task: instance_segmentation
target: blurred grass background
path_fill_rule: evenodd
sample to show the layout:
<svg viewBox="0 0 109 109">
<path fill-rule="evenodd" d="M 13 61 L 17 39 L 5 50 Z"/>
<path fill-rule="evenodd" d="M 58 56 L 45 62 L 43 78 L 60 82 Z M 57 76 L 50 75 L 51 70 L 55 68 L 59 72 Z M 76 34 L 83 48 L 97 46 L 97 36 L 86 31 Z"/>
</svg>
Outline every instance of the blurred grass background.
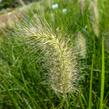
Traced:
<svg viewBox="0 0 109 109">
<path fill-rule="evenodd" d="M 99 25 L 99 30 L 98 37 L 94 29 L 93 23 L 96 24 L 95 20 L 97 19 L 93 17 L 94 14 L 96 16 L 97 13 L 90 13 L 90 7 L 91 1 L 85 0 L 83 8 L 79 0 L 49 0 L 35 1 L 31 4 L 29 0 L 28 1 L 24 0 L 23 3 L 28 6 L 22 6 L 20 0 L 15 0 L 13 3 L 13 0 L 2 0 L 0 3 L 1 16 L 4 12 L 4 10 L 6 14 L 8 10 L 18 10 L 22 7 L 27 11 L 25 15 L 27 16 L 24 19 L 31 23 L 34 15 L 37 14 L 40 18 L 45 19 L 50 26 L 54 33 L 58 35 L 61 33 L 61 37 L 69 38 L 71 41 L 70 43 L 74 45 L 75 41 L 78 37 L 78 33 L 82 34 L 86 41 L 86 47 L 82 50 L 86 49 L 86 53 L 85 57 L 81 57 L 81 49 L 79 49 L 80 55 L 78 52 L 79 73 L 78 92 L 76 93 L 69 93 L 64 96 L 60 94 L 56 94 L 46 83 L 43 73 L 48 71 L 43 71 L 42 64 L 37 62 L 38 59 L 40 59 L 40 52 L 36 54 L 31 54 L 28 47 L 25 43 L 21 43 L 12 33 L 14 25 L 11 29 L 8 25 L 5 30 L 1 28 L 0 35 L 1 42 L 0 45 L 0 109 L 109 109 L 109 61 L 108 63 L 109 57 L 109 40 L 108 36 L 109 32 L 109 21 L 108 23 L 109 15 L 109 0 L 98 0 L 98 7 L 94 6 L 98 10 L 94 10 L 99 13 L 99 18 L 97 22 L 99 22 L 98 27 Z M 77 45 L 80 43 L 85 43 L 80 40 Z M 29 9 L 26 7 L 30 6 Z"/>
</svg>

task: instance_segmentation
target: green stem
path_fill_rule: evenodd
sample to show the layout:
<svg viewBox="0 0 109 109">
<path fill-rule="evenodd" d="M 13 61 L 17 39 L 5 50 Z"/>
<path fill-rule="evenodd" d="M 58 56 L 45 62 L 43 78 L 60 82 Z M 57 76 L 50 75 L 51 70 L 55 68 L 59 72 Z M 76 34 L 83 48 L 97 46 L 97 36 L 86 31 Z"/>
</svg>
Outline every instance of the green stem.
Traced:
<svg viewBox="0 0 109 109">
<path fill-rule="evenodd" d="M 103 109 L 103 103 L 104 93 L 104 89 L 105 75 L 105 65 L 104 52 L 104 37 L 102 40 L 102 67 L 101 80 L 101 86 L 100 99 L 100 105 L 99 109 Z"/>
</svg>

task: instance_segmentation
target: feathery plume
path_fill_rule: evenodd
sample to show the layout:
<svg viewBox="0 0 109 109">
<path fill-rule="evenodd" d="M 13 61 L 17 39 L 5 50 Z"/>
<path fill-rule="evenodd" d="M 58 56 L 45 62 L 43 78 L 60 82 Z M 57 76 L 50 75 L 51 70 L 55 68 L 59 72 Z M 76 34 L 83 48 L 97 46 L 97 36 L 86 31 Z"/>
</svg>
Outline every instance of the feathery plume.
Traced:
<svg viewBox="0 0 109 109">
<path fill-rule="evenodd" d="M 52 88 L 55 92 L 58 92 L 64 94 L 75 90 L 76 88 L 75 86 L 77 82 L 77 78 L 78 72 L 76 66 L 77 66 L 77 62 L 75 54 L 70 46 L 69 47 L 68 41 L 64 41 L 66 40 L 60 36 L 59 37 L 51 31 L 49 27 L 48 27 L 38 19 L 40 18 L 36 17 L 34 18 L 36 19 L 32 18 L 32 22 L 31 20 L 28 24 L 28 21 L 24 20 L 24 23 L 18 25 L 15 31 L 15 34 L 18 36 L 22 36 L 19 38 L 22 38 L 23 36 L 25 43 L 26 41 L 28 45 L 32 45 L 31 47 L 33 48 L 33 52 L 36 52 L 34 48 L 40 49 L 43 54 L 44 54 L 42 59 L 44 60 L 44 64 L 41 66 L 43 67 L 47 70 L 49 74 L 48 75 L 49 82 Z"/>
<path fill-rule="evenodd" d="M 0 15 L 0 29 L 2 29 L 2 28 L 4 29 L 4 28 L 6 28 L 6 27 L 13 27 L 14 26 L 15 22 L 18 22 L 20 19 L 22 19 L 23 16 L 28 12 L 28 10 L 30 10 L 31 8 L 34 4 L 30 4 L 26 6 L 26 5 L 21 8 L 18 8 L 14 10 L 3 14 L 4 14 Z M 37 5 L 35 4 L 35 5 Z"/>
<path fill-rule="evenodd" d="M 91 0 L 90 3 L 90 11 L 92 23 L 93 32 L 94 31 L 96 36 L 98 37 L 99 35 L 99 13 L 98 4 L 98 0 Z"/>
<path fill-rule="evenodd" d="M 79 0 L 80 8 L 81 13 L 83 14 L 85 6 L 85 0 Z"/>
<path fill-rule="evenodd" d="M 80 32 L 79 31 L 75 42 L 75 43 L 77 50 L 78 51 L 81 58 L 85 58 L 86 56 L 86 49 L 87 51 L 86 44 L 86 40 L 82 33 Z"/>
</svg>

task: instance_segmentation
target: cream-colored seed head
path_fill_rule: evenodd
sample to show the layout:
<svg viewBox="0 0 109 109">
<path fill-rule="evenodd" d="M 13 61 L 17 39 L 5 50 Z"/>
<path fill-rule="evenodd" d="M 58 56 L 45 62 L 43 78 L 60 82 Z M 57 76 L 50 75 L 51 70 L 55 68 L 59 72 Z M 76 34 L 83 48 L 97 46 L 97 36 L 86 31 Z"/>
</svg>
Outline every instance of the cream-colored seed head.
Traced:
<svg viewBox="0 0 109 109">
<path fill-rule="evenodd" d="M 26 25 L 22 26 L 18 26 L 17 30 L 18 32 L 19 30 L 18 35 L 21 34 L 21 38 L 24 37 L 24 40 L 29 42 L 27 43 L 30 44 L 32 43 L 34 47 L 32 48 L 36 47 L 41 50 L 44 54 L 44 62 L 42 66 L 43 67 L 45 67 L 48 71 L 48 79 L 49 83 L 52 88 L 56 93 L 60 93 L 64 94 L 75 90 L 76 86 L 75 88 L 78 72 L 76 68 L 77 64 L 76 56 L 73 54 L 73 50 L 69 45 L 67 41 L 65 41 L 65 39 L 61 37 L 59 37 L 51 32 L 49 28 L 42 26 L 39 20 L 39 19 L 35 18 L 39 21 L 32 21 L 35 22 L 30 25 L 27 24 L 29 23 L 23 23 Z"/>
<path fill-rule="evenodd" d="M 98 4 L 98 0 L 91 0 L 90 3 L 90 13 L 92 22 L 92 26 L 93 30 L 98 38 L 99 34 L 99 13 Z"/>
<path fill-rule="evenodd" d="M 86 2 L 86 0 L 79 0 L 80 8 L 81 13 L 83 14 L 85 8 Z"/>
<path fill-rule="evenodd" d="M 78 33 L 75 43 L 76 41 L 76 45 L 77 51 L 78 51 L 81 58 L 85 58 L 86 56 L 86 50 L 87 52 L 86 44 L 86 40 L 84 36 L 81 32 L 78 32 Z"/>
</svg>

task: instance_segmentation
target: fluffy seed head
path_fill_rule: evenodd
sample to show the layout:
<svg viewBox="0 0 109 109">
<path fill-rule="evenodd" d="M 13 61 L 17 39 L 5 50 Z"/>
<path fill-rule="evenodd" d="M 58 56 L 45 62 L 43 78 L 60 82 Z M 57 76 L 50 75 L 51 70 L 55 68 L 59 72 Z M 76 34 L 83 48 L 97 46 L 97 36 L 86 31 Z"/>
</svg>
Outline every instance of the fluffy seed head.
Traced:
<svg viewBox="0 0 109 109">
<path fill-rule="evenodd" d="M 48 75 L 48 80 L 50 85 L 55 92 L 59 92 L 63 94 L 70 92 L 75 90 L 76 86 L 77 74 L 78 76 L 77 71 L 78 73 L 76 66 L 77 66 L 77 62 L 76 57 L 73 52 L 72 48 L 69 46 L 68 41 L 67 41 L 61 36 L 59 37 L 51 31 L 48 27 L 43 24 L 42 23 L 36 16 L 34 20 L 34 17 L 33 20 L 30 22 L 29 23 L 24 21 L 23 26 L 22 24 L 18 25 L 15 31 L 17 35 L 23 37 L 26 42 L 30 45 L 32 44 L 33 51 L 35 52 L 34 48 L 40 49 L 43 53 L 44 54 L 42 59 L 44 60 L 42 67 L 46 68 L 49 74 Z"/>
<path fill-rule="evenodd" d="M 91 0 L 90 3 L 90 11 L 92 23 L 93 32 L 94 31 L 97 37 L 99 36 L 99 13 L 98 4 L 98 0 Z"/>
<path fill-rule="evenodd" d="M 77 50 L 78 51 L 81 58 L 85 58 L 86 56 L 86 52 L 87 48 L 86 47 L 86 40 L 84 36 L 81 32 L 78 32 L 75 43 Z"/>
<path fill-rule="evenodd" d="M 83 13 L 85 6 L 85 2 L 87 1 L 83 0 L 79 0 L 80 8 L 81 13 Z"/>
</svg>

